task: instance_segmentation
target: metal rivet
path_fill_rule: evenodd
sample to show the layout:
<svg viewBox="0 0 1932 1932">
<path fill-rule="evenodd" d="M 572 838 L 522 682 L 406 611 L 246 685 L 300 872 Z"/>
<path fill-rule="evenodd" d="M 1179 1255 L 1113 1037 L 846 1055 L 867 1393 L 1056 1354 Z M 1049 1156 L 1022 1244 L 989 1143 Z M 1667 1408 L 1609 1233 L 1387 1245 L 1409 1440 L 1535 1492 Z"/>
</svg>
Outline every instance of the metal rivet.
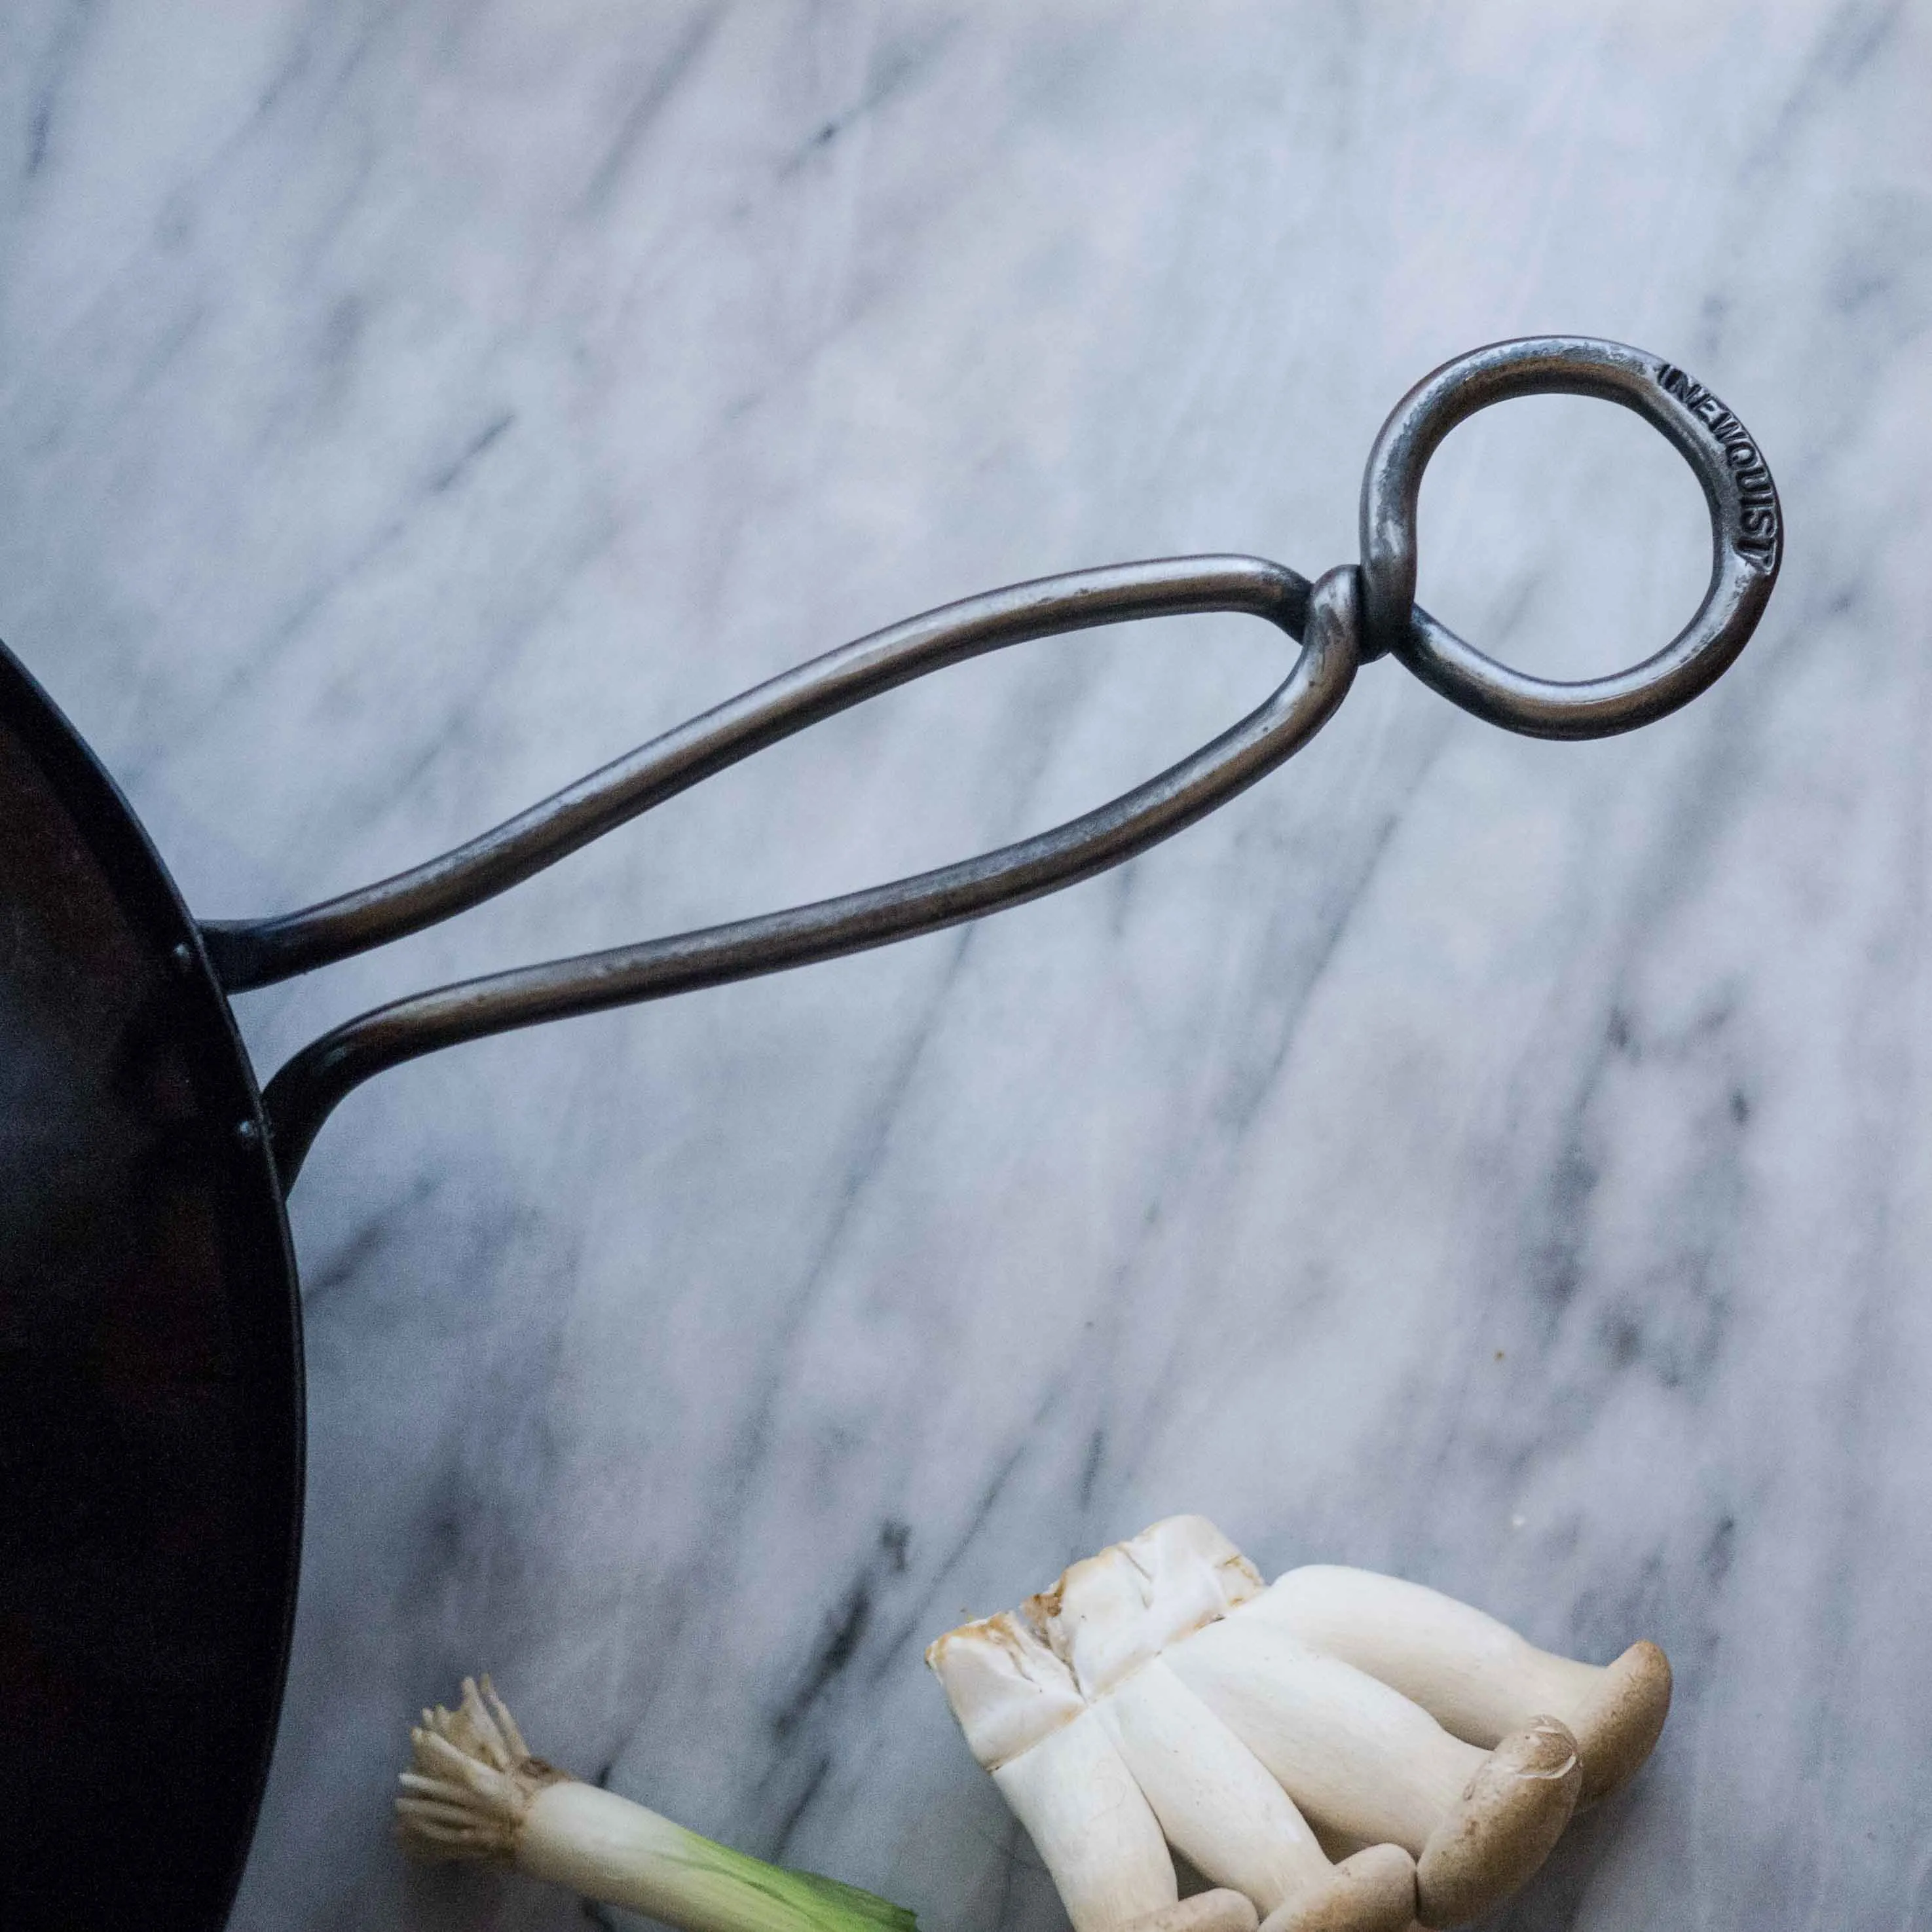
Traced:
<svg viewBox="0 0 1932 1932">
<path fill-rule="evenodd" d="M 179 973 L 185 976 L 193 971 L 195 962 L 193 950 L 185 941 L 178 943 L 170 950 L 170 958 L 173 967 Z"/>
<path fill-rule="evenodd" d="M 244 1118 L 238 1124 L 236 1130 L 236 1139 L 244 1148 L 252 1148 L 258 1143 L 261 1137 L 259 1125 L 254 1118 Z"/>
</svg>

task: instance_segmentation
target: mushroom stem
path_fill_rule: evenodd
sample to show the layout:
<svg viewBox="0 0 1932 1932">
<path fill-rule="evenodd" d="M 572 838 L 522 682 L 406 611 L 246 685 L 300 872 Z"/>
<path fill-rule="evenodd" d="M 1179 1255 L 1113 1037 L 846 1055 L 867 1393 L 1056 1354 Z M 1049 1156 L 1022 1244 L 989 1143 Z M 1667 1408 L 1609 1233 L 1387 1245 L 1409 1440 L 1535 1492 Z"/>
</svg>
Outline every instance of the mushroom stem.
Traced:
<svg viewBox="0 0 1932 1932">
<path fill-rule="evenodd" d="M 1034 1845 L 1055 1885 L 1076 1932 L 1121 1932 L 1134 1922 L 1178 1902 L 1177 1879 L 1161 1827 L 1097 1714 L 1089 1710 L 1027 1752 L 993 1770 L 994 1780 Z"/>
<path fill-rule="evenodd" d="M 1242 1739 L 1316 1824 L 1362 1841 L 1396 1844 L 1417 1858 L 1418 1917 L 1427 1925 L 1460 1924 L 1500 1903 L 1540 1865 L 1574 1812 L 1582 1778 L 1573 1737 L 1555 1718 L 1538 1718 L 1532 1728 L 1507 1736 L 1488 1755 L 1451 1737 L 1419 1706 L 1352 1666 L 1307 1649 L 1274 1624 L 1242 1611 L 1200 1630 L 1165 1653 L 1171 1667 Z"/>
<path fill-rule="evenodd" d="M 1136 1922 L 1129 1932 L 1256 1932 L 1260 1918 L 1252 1901 L 1238 1891 L 1222 1888 L 1196 1894 Z"/>
<path fill-rule="evenodd" d="M 1314 1565 L 1286 1573 L 1244 1612 L 1270 1622 L 1312 1648 L 1353 1665 L 1418 1703 L 1452 1734 L 1472 1744 L 1491 1748 L 1544 1712 L 1558 1717 L 1576 1736 L 1582 1765 L 1582 1804 L 1592 1804 L 1627 1783 L 1654 1747 L 1669 1711 L 1672 1681 L 1667 1659 L 1654 1643 L 1635 1644 L 1607 1667 L 1594 1666 L 1538 1649 L 1498 1619 L 1419 1584 L 1342 1566 Z"/>
<path fill-rule="evenodd" d="M 1178 1902 L 1175 1874 L 1160 1823 L 1098 1714 L 1088 1706 L 1069 1669 L 1025 1621 L 1004 1612 L 946 1633 L 928 1648 L 926 1660 L 939 1678 L 970 1750 L 991 1774 L 1045 1864 L 1077 1932 L 1123 1932 L 1130 1924 Z"/>
<path fill-rule="evenodd" d="M 1168 1843 L 1214 1885 L 1239 1892 L 1263 1915 L 1328 1879 L 1332 1868 L 1292 1799 L 1244 1745 L 1159 1658 L 1144 1665 L 1094 1706 L 1148 1800 Z"/>
<path fill-rule="evenodd" d="M 1025 1610 L 1102 1722 L 1147 1798 L 1168 1840 L 1214 1883 L 1241 1891 L 1263 1915 L 1328 1873 L 1330 1866 L 1292 1800 L 1240 1739 L 1179 1680 L 1162 1660 L 1162 1646 L 1225 1612 L 1218 1564 L 1225 1539 L 1198 1519 L 1177 1519 L 1070 1567 L 1052 1591 L 1030 1600 Z"/>
<path fill-rule="evenodd" d="M 1416 1856 L 1480 1766 L 1484 1753 L 1450 1736 L 1426 1712 L 1393 1689 L 1346 1664 L 1314 1652 L 1274 1627 L 1240 1613 L 1209 1625 L 1168 1650 L 1165 1660 L 1176 1675 L 1240 1738 L 1316 1825 L 1368 1844 L 1394 1843 Z"/>
</svg>

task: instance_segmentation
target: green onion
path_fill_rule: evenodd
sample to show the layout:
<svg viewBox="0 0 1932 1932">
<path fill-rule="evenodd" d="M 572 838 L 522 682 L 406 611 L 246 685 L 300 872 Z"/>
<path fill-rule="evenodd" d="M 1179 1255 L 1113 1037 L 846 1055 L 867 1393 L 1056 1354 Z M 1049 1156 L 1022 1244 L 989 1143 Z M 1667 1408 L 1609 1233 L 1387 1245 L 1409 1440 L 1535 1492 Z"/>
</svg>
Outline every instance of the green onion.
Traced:
<svg viewBox="0 0 1932 1932">
<path fill-rule="evenodd" d="M 630 1800 L 577 1780 L 531 1755 L 515 1723 L 487 1678 L 466 1681 L 458 1709 L 426 1711 L 412 1733 L 412 1768 L 401 1773 L 396 1806 L 401 1844 L 411 1856 L 429 1860 L 477 1859 L 505 1864 L 598 1901 L 640 1912 L 688 1932 L 916 1932 L 914 1913 L 866 1892 L 832 1880 L 771 1864 L 706 1838 Z"/>
</svg>

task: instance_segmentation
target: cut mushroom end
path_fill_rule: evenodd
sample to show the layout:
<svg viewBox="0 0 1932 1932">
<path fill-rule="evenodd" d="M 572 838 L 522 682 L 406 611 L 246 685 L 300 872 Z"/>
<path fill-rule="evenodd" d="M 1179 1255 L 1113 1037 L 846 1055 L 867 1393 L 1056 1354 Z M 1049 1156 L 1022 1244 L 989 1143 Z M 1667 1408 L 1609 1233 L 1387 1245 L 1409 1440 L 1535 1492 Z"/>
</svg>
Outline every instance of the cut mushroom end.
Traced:
<svg viewBox="0 0 1932 1932">
<path fill-rule="evenodd" d="M 1575 1810 L 1583 1777 L 1576 1738 L 1567 1726 L 1554 1718 L 1540 1718 L 1500 1742 L 1472 1778 L 1462 1796 L 1430 1837 L 1417 1863 L 1418 1918 L 1425 1928 L 1445 1928 L 1465 1925 L 1494 1908 L 1535 1874 L 1553 1847 Z"/>
<path fill-rule="evenodd" d="M 1134 1922 L 1126 1932 L 1257 1932 L 1259 1917 L 1252 1902 L 1239 1891 L 1220 1888 L 1198 1893 L 1150 1913 Z"/>
<path fill-rule="evenodd" d="M 1633 1646 L 1608 1666 L 1588 1701 L 1571 1720 L 1583 1768 L 1580 1806 L 1592 1805 L 1623 1787 L 1641 1767 L 1658 1742 L 1669 1712 L 1672 1685 L 1671 1668 L 1662 1649 L 1646 1640 Z"/>
<path fill-rule="evenodd" d="M 1264 1922 L 1264 1932 L 1406 1932 L 1418 1916 L 1417 1863 L 1402 1846 L 1385 1844 L 1370 1847 L 1340 1862 L 1327 1879 L 1280 1906 Z"/>
</svg>

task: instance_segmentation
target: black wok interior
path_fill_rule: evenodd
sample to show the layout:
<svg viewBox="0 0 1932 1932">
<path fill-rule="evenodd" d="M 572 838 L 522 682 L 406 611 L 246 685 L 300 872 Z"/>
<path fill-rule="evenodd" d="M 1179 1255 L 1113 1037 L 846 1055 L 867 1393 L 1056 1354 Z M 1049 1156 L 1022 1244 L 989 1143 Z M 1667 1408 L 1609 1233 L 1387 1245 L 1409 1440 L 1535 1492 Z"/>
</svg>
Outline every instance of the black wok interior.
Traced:
<svg viewBox="0 0 1932 1932">
<path fill-rule="evenodd" d="M 230 1018 L 168 877 L 120 796 L 38 688 L 0 648 L 0 1694 L 17 1754 L 7 1767 L 0 1923 L 13 1932 L 46 1927 L 215 1928 L 224 1922 L 245 1853 L 275 1728 L 294 1598 L 301 1493 L 301 1378 L 295 1286 L 279 1193 L 260 1132 L 259 1100 Z"/>
</svg>

